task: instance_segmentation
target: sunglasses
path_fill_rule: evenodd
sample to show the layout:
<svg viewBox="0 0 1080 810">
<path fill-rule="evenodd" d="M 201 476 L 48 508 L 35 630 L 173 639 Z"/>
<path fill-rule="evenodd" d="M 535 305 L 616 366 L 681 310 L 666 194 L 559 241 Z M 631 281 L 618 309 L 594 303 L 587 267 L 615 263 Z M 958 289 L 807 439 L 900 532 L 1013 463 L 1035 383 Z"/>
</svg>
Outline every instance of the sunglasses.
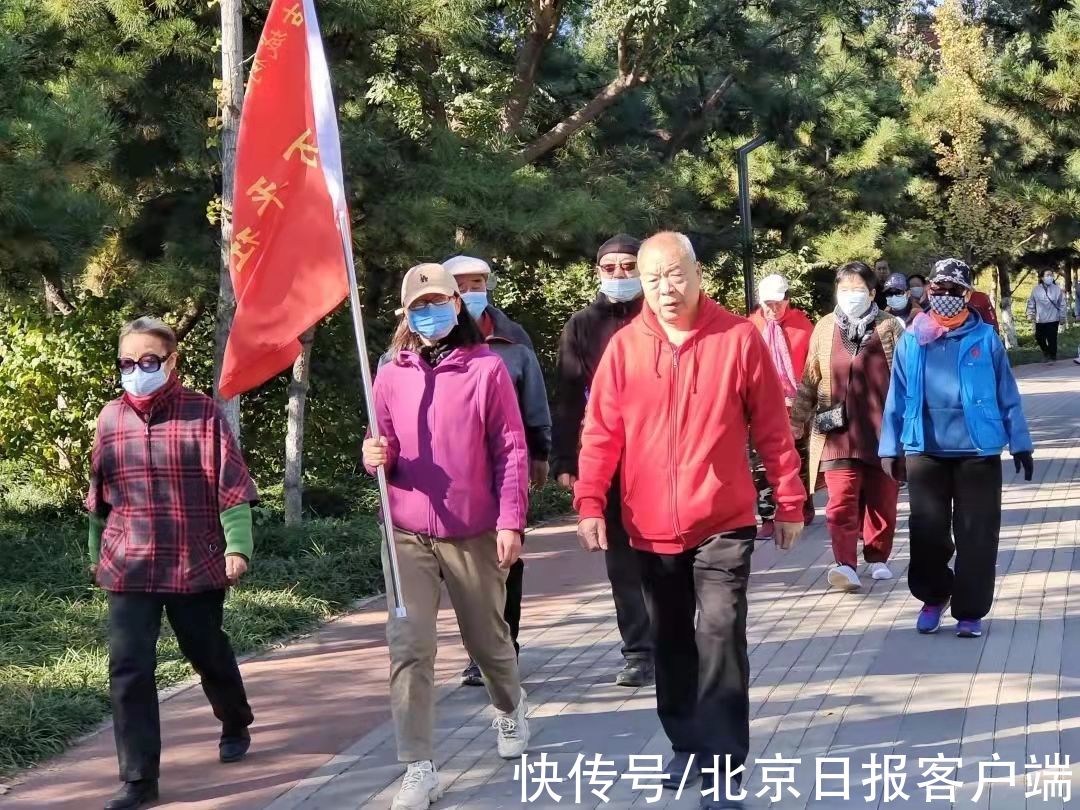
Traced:
<svg viewBox="0 0 1080 810">
<path fill-rule="evenodd" d="M 117 358 L 116 362 L 116 366 L 121 374 L 126 375 L 133 373 L 136 367 L 147 373 L 154 373 L 158 371 L 164 362 L 168 360 L 171 355 L 160 356 L 152 354 L 144 354 L 137 361 L 126 357 Z"/>
<path fill-rule="evenodd" d="M 637 261 L 626 261 L 617 264 L 613 263 L 607 263 L 599 265 L 599 269 L 606 274 L 611 274 L 620 269 L 626 272 L 633 272 L 637 267 Z"/>
</svg>

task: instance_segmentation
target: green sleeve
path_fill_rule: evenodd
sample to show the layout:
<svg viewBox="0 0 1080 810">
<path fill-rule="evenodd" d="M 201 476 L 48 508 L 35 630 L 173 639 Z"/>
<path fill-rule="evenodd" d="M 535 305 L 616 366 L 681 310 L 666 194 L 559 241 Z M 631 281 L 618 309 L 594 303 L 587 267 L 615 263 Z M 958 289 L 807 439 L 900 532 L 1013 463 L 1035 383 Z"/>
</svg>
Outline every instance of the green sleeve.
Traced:
<svg viewBox="0 0 1080 810">
<path fill-rule="evenodd" d="M 253 544 L 252 515 L 250 503 L 243 503 L 228 509 L 220 514 L 220 520 L 224 531 L 226 543 L 225 554 L 240 554 L 250 561 L 253 553 Z"/>
<path fill-rule="evenodd" d="M 95 513 L 90 513 L 89 518 L 88 549 L 90 560 L 96 566 L 100 560 L 100 549 L 102 536 L 105 525 L 105 521 Z"/>
</svg>

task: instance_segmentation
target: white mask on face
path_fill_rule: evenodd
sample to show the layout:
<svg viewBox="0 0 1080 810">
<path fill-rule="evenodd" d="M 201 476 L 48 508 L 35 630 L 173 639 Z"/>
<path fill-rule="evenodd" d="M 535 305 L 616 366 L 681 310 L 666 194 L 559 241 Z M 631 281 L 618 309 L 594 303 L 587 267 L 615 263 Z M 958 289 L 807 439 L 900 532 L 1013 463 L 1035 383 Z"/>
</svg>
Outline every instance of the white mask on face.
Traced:
<svg viewBox="0 0 1080 810">
<path fill-rule="evenodd" d="M 891 309 L 896 310 L 901 310 L 907 305 L 910 300 L 909 296 L 905 294 L 888 296 L 886 299 L 887 306 Z"/>
<path fill-rule="evenodd" d="M 169 374 L 163 366 L 154 372 L 146 372 L 137 366 L 130 374 L 121 375 L 121 384 L 125 391 L 134 396 L 149 396 L 165 385 L 168 380 Z"/>
<path fill-rule="evenodd" d="M 837 296 L 837 303 L 841 310 L 850 318 L 858 318 L 865 314 L 869 308 L 870 304 L 870 296 L 868 291 L 864 290 L 857 291 L 838 291 Z"/>
<path fill-rule="evenodd" d="M 1043 283 L 1049 285 L 1054 283 L 1055 277 L 1053 274 L 1045 274 L 1043 277 Z"/>
</svg>

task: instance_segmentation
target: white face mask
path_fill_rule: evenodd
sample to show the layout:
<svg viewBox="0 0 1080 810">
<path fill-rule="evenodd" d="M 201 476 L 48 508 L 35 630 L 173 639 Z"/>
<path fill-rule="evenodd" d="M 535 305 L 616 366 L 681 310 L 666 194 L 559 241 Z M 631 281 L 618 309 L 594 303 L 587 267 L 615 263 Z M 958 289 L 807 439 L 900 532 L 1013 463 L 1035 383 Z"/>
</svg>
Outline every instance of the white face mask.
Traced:
<svg viewBox="0 0 1080 810">
<path fill-rule="evenodd" d="M 125 391 L 134 396 L 149 396 L 166 384 L 169 374 L 163 366 L 154 372 L 146 372 L 137 366 L 130 374 L 121 375 L 121 384 Z"/>
<path fill-rule="evenodd" d="M 1056 277 L 1052 274 L 1047 274 L 1043 276 L 1043 282 L 1048 285 L 1053 284 Z"/>
<path fill-rule="evenodd" d="M 870 304 L 870 297 L 869 292 L 865 290 L 859 291 L 838 291 L 837 296 L 837 303 L 841 310 L 850 318 L 858 318 L 865 314 L 869 308 Z"/>
<path fill-rule="evenodd" d="M 910 300 L 909 296 L 905 294 L 900 294 L 898 295 L 888 296 L 886 299 L 887 306 L 891 309 L 896 310 L 901 310 L 907 305 Z"/>
</svg>

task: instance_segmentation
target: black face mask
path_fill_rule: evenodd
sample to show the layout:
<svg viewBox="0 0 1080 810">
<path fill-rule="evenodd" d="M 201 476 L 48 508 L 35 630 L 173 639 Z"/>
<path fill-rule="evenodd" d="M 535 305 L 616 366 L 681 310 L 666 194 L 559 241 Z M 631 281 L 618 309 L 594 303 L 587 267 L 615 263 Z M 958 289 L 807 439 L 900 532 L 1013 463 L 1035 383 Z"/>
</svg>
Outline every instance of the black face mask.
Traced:
<svg viewBox="0 0 1080 810">
<path fill-rule="evenodd" d="M 930 306 L 932 311 L 944 318 L 950 318 L 954 317 L 962 312 L 966 306 L 966 302 L 963 295 L 952 292 L 946 293 L 931 294 L 929 297 Z"/>
</svg>

